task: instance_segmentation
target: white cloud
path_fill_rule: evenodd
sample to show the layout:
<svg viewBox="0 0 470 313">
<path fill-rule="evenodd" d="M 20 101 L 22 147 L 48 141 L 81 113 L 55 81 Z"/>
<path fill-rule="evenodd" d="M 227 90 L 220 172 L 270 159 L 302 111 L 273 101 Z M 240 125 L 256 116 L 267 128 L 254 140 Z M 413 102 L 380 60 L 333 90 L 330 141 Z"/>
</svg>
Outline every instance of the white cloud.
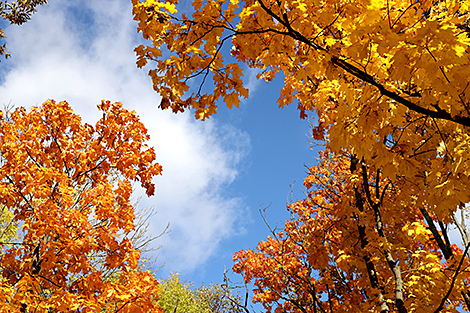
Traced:
<svg viewBox="0 0 470 313">
<path fill-rule="evenodd" d="M 41 103 L 48 99 L 65 100 L 88 122 L 94 122 L 98 117 L 96 106 L 101 100 L 122 101 L 125 107 L 135 109 L 148 129 L 160 163 L 164 169 L 163 176 L 156 179 L 157 189 L 156 196 L 149 199 L 142 199 L 140 205 L 149 206 L 153 205 L 158 213 L 152 220 L 151 231 L 156 236 L 170 221 L 171 233 L 161 238 L 157 244 L 163 244 L 158 261 L 167 263 L 169 270 L 191 270 L 205 262 L 216 250 L 220 241 L 238 232 L 235 225 L 243 212 L 242 200 L 223 196 L 224 188 L 237 177 L 237 165 L 247 154 L 250 144 L 246 134 L 230 126 L 219 126 L 212 122 L 195 121 L 190 114 L 175 114 L 157 109 L 159 98 L 153 90 L 149 79 L 144 71 L 136 69 L 133 49 L 137 44 L 136 25 L 133 21 L 129 1 L 102 0 L 73 2 L 61 0 L 51 2 L 49 7 L 40 8 L 32 20 L 23 26 L 6 29 L 8 48 L 13 57 L 6 61 L 12 65 L 8 73 L 3 73 L 3 83 L 0 87 L 0 103 L 6 104 L 10 102 L 16 106 L 29 106 Z"/>
<path fill-rule="evenodd" d="M 257 79 L 257 75 L 261 72 L 259 69 L 255 68 L 245 68 L 244 73 L 245 78 L 244 76 L 245 87 L 249 89 L 250 95 L 254 94 L 260 85 L 261 81 Z"/>
</svg>

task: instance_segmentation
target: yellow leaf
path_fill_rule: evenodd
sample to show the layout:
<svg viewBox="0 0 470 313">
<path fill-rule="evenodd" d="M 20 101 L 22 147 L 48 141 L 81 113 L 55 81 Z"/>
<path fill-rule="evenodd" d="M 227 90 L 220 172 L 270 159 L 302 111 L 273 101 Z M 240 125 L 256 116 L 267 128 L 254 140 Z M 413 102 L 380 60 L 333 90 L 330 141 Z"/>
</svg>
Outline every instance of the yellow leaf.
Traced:
<svg viewBox="0 0 470 313">
<path fill-rule="evenodd" d="M 233 109 L 232 108 L 234 104 L 238 109 L 240 101 L 240 100 L 237 93 L 235 92 L 231 92 L 233 93 L 227 94 L 224 98 L 224 100 L 226 104 L 229 109 Z"/>
</svg>

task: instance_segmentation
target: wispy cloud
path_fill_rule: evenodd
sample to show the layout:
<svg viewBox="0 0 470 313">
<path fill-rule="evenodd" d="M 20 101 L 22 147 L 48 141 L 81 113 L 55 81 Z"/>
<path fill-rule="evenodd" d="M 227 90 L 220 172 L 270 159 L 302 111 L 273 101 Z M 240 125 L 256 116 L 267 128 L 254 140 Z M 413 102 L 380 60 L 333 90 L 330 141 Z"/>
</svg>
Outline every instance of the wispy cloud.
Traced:
<svg viewBox="0 0 470 313">
<path fill-rule="evenodd" d="M 157 235 L 170 221 L 171 233 L 161 238 L 157 244 L 163 244 L 158 262 L 166 262 L 168 270 L 191 270 L 204 263 L 216 250 L 222 240 L 238 232 L 236 225 L 244 209 L 243 200 L 224 196 L 225 188 L 238 176 L 237 166 L 249 153 L 250 141 L 247 135 L 234 127 L 218 125 L 211 121 L 202 123 L 194 120 L 190 114 L 177 115 L 157 109 L 159 98 L 152 89 L 150 80 L 144 71 L 136 69 L 133 50 L 140 38 L 135 34 L 136 26 L 132 19 L 129 1 L 104 0 L 75 2 L 59 0 L 52 1 L 49 7 L 40 8 L 31 21 L 20 27 L 7 27 L 8 47 L 13 57 L 6 61 L 11 65 L 8 72 L 3 71 L 3 82 L 0 88 L 0 102 L 4 104 L 11 103 L 17 106 L 29 106 L 39 104 L 48 99 L 65 100 L 88 122 L 94 122 L 98 117 L 96 106 L 101 100 L 122 101 L 125 106 L 136 110 L 151 134 L 151 144 L 155 147 L 159 161 L 164 167 L 164 176 L 156 178 L 157 192 L 155 197 L 141 200 L 140 206 L 154 206 L 158 214 L 152 219 L 151 232 Z"/>
<path fill-rule="evenodd" d="M 261 82 L 258 78 L 257 80 L 257 75 L 261 72 L 259 69 L 255 68 L 249 68 L 247 67 L 244 71 L 244 79 L 245 87 L 249 89 L 250 93 L 250 96 L 255 93 L 259 86 Z"/>
</svg>

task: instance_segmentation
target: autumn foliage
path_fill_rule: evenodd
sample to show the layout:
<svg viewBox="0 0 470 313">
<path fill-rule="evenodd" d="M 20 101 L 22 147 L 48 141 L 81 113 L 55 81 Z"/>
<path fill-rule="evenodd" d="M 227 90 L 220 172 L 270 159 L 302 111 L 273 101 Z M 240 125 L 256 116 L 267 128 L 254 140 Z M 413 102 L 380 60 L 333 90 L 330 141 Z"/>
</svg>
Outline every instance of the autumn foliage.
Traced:
<svg viewBox="0 0 470 313">
<path fill-rule="evenodd" d="M 465 204 L 470 202 L 470 131 L 470 1 L 331 0 L 192 0 L 191 13 L 178 13 L 178 1 L 132 0 L 134 17 L 147 44 L 136 48 L 138 67 L 149 66 L 154 89 L 163 96 L 159 107 L 179 112 L 189 109 L 202 121 L 216 113 L 221 100 L 231 109 L 250 95 L 243 79 L 243 71 L 250 67 L 266 82 L 283 79 L 278 106 L 297 105 L 302 119 L 310 115 L 318 119 L 312 135 L 328 147 L 321 155 L 319 165 L 311 168 L 305 183 L 308 198 L 288 205 L 292 216 L 282 231 L 272 230 L 272 235 L 255 249 L 237 252 L 235 270 L 255 285 L 255 299 L 271 312 L 456 312 L 462 306 L 470 307 L 468 260 L 470 237 L 465 228 Z M 138 270 L 139 254 L 127 237 L 134 227 L 134 209 L 130 202 L 132 183 L 138 182 L 150 196 L 155 192 L 151 179 L 162 172 L 152 149 L 144 145 L 149 136 L 135 114 L 104 100 L 98 107 L 104 114 L 95 126 L 84 124 L 65 102 L 46 101 L 42 106 L 2 113 L 0 124 L 0 203 L 2 212 L 0 240 L 0 312 L 110 311 L 133 312 L 156 310 L 157 283 L 150 274 Z M 27 15 L 13 14 L 13 5 L 0 8 L 3 17 L 18 25 L 45 1 L 20 1 Z M 450 241 L 449 226 L 457 226 L 463 239 L 463 250 Z M 463 211 L 460 221 L 455 214 Z"/>
<path fill-rule="evenodd" d="M 158 311 L 154 300 L 158 290 L 157 283 L 149 273 L 138 271 L 139 253 L 125 236 L 134 229 L 134 209 L 130 201 L 134 181 L 146 190 L 147 195 L 153 195 L 154 189 L 151 178 L 161 173 L 161 167 L 156 163 L 154 150 L 144 144 L 149 137 L 146 129 L 140 121 L 135 112 L 124 109 L 121 104 L 104 101 L 97 106 L 103 115 L 95 125 L 83 124 L 67 103 L 50 100 L 28 111 L 24 107 L 0 115 L 0 204 L 13 212 L 13 218 L 18 224 L 19 239 L 11 243 L 0 233 L 0 312 L 151 312 Z M 114 273 L 119 273 L 118 279 L 109 279 Z"/>
<path fill-rule="evenodd" d="M 470 195 L 465 188 L 469 183 L 469 150 L 470 102 L 469 15 L 469 1 L 362 1 L 296 1 L 270 0 L 192 1 L 194 10 L 191 17 L 177 12 L 176 0 L 163 2 L 134 0 L 134 14 L 144 38 L 150 40 L 150 45 L 136 47 L 139 67 L 151 62 L 154 68 L 149 71 L 155 89 L 163 96 L 161 108 L 171 108 L 175 113 L 192 107 L 197 118 L 204 119 L 217 112 L 216 100 L 224 100 L 229 108 L 239 105 L 240 98 L 249 96 L 242 79 L 244 67 L 250 67 L 259 70 L 258 78 L 270 82 L 279 74 L 285 79 L 278 102 L 280 107 L 296 102 L 303 118 L 310 111 L 315 111 L 319 121 L 314 133 L 316 139 L 328 139 L 330 147 L 335 153 L 345 149 L 394 180 L 409 179 L 410 200 L 420 206 L 427 202 L 446 223 L 457 206 L 470 201 Z M 222 52 L 225 44 L 231 47 L 231 58 Z M 203 87 L 212 79 L 211 89 Z"/>
<path fill-rule="evenodd" d="M 310 172 L 304 183 L 309 192 L 306 199 L 290 204 L 288 208 L 293 218 L 286 222 L 282 230 L 272 230 L 272 236 L 261 242 L 255 250 L 238 251 L 235 255 L 235 270 L 243 275 L 246 281 L 254 283 L 254 301 L 262 303 L 268 312 L 439 312 L 457 312 L 456 308 L 465 304 L 462 292 L 466 292 L 470 276 L 467 269 L 470 264 L 463 251 L 455 245 L 448 245 L 451 255 L 447 260 L 431 230 L 421 210 L 402 200 L 402 193 L 398 186 L 382 176 L 379 172 L 372 175 L 364 164 L 351 173 L 349 158 L 323 151 L 318 165 L 310 168 Z M 441 238 L 446 232 L 436 234 Z"/>
<path fill-rule="evenodd" d="M 176 112 L 193 109 L 196 117 L 203 120 L 217 112 L 219 100 L 223 100 L 229 108 L 239 105 L 241 99 L 248 96 L 242 72 L 248 68 L 258 70 L 258 78 L 270 82 L 276 78 L 284 80 L 278 101 L 280 107 L 296 103 L 303 119 L 310 114 L 318 120 L 312 137 L 323 141 L 334 156 L 331 162 L 323 158 L 323 166 L 313 171 L 307 180 L 319 176 L 308 199 L 290 206 L 295 217 L 277 237 L 260 244 L 258 252 L 239 254 L 238 270 L 258 284 L 257 299 L 268 307 L 274 302 L 282 301 L 281 309 L 307 311 L 374 310 L 407 312 L 452 310 L 464 300 L 470 308 L 470 297 L 466 275 L 461 272 L 466 266 L 470 237 L 456 215 L 470 200 L 470 142 L 469 138 L 470 116 L 470 2 L 466 0 L 447 1 L 357 0 L 353 1 L 291 0 L 193 0 L 190 12 L 178 12 L 178 1 L 133 1 L 134 16 L 147 43 L 136 48 L 139 68 L 148 65 L 155 90 L 162 95 L 161 108 Z M 463 252 L 452 245 L 448 237 L 448 225 L 459 228 L 464 246 Z M 300 309 L 304 300 L 311 304 L 309 310 Z"/>
</svg>

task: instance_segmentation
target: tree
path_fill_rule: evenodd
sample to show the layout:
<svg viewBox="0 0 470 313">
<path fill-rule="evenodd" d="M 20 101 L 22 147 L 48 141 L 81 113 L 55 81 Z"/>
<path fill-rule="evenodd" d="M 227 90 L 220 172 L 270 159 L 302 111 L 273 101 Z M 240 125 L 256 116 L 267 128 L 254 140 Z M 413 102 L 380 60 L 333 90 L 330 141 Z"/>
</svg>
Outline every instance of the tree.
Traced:
<svg viewBox="0 0 470 313">
<path fill-rule="evenodd" d="M 470 202 L 466 186 L 470 183 L 468 166 L 469 152 L 470 101 L 469 18 L 469 2 L 459 0 L 448 2 L 421 0 L 411 2 L 398 0 L 342 1 L 230 0 L 192 1 L 194 11 L 191 18 L 185 14 L 177 15 L 176 0 L 162 2 L 133 0 L 135 18 L 139 23 L 138 29 L 151 43 L 136 48 L 138 66 L 142 67 L 150 61 L 156 66 L 149 71 L 155 90 L 162 95 L 161 109 L 170 108 L 176 112 L 191 108 L 199 119 L 208 118 L 217 111 L 217 100 L 224 100 L 228 107 L 238 106 L 241 97 L 249 97 L 242 78 L 243 65 L 260 70 L 258 77 L 269 82 L 279 73 L 283 73 L 284 83 L 278 102 L 281 107 L 296 102 L 303 118 L 312 109 L 318 117 L 318 124 L 314 132 L 316 139 L 328 139 L 329 148 L 336 153 L 345 149 L 372 167 L 371 172 L 380 169 L 384 175 L 395 181 L 400 180 L 408 187 L 410 204 L 418 206 L 428 205 L 443 222 L 451 222 L 452 214 L 460 204 Z M 227 53 L 222 53 L 224 46 L 231 43 L 233 63 L 229 63 Z M 212 89 L 204 86 L 211 77 L 213 82 Z M 189 80 L 198 78 L 200 83 L 189 84 Z"/>
<path fill-rule="evenodd" d="M 158 304 L 166 313 L 233 313 L 242 312 L 240 304 L 240 298 L 235 294 L 225 285 L 226 288 L 216 284 L 194 288 L 192 283 L 182 282 L 179 277 L 179 273 L 172 273 L 170 277 L 160 282 L 160 290 Z"/>
<path fill-rule="evenodd" d="M 162 95 L 161 108 L 176 112 L 193 109 L 196 117 L 203 120 L 216 113 L 218 100 L 223 100 L 229 108 L 239 105 L 241 97 L 249 97 L 242 78 L 244 67 L 258 69 L 258 78 L 270 83 L 278 74 L 285 80 L 278 102 L 280 107 L 296 103 L 303 119 L 312 110 L 318 121 L 313 133 L 316 140 L 324 140 L 333 153 L 348 154 L 351 169 L 367 173 L 362 185 L 375 178 L 389 182 L 382 195 L 400 190 L 400 203 L 409 208 L 416 208 L 423 217 L 409 213 L 404 221 L 392 214 L 386 222 L 397 227 L 395 237 L 409 232 L 398 225 L 420 225 L 423 218 L 447 262 L 460 262 L 444 235 L 448 225 L 456 225 L 455 213 L 470 201 L 469 184 L 470 143 L 469 138 L 470 114 L 470 53 L 469 1 L 459 0 L 446 2 L 423 0 L 412 1 L 390 0 L 323 1 L 313 0 L 288 1 L 284 0 L 226 0 L 191 1 L 194 9 L 191 15 L 177 13 L 177 0 L 160 2 L 133 0 L 135 20 L 139 23 L 138 29 L 150 43 L 136 48 L 138 66 L 143 68 L 149 61 L 153 67 L 149 72 L 155 90 Z M 377 206 L 380 201 L 365 194 L 370 207 Z M 470 292 L 462 289 L 466 302 L 470 306 Z M 225 45 L 231 45 L 231 55 L 225 52 Z M 379 236 L 374 246 L 384 241 Z M 470 245 L 467 237 L 465 250 Z M 380 232 L 377 224 L 374 231 Z M 396 298 L 397 310 L 400 301 Z"/>
<path fill-rule="evenodd" d="M 48 4 L 47 0 L 19 0 L 12 2 L 4 1 L 0 1 L 0 15 L 4 20 L 8 20 L 12 25 L 20 25 L 28 21 L 36 10 L 35 8 L 40 5 Z M 6 50 L 6 44 L 3 44 L 0 48 L 0 55 L 5 55 L 5 57 L 9 57 L 10 55 Z M 0 29 L 0 38 L 6 38 L 3 29 Z"/>
<path fill-rule="evenodd" d="M 97 106 L 103 115 L 95 126 L 83 124 L 67 103 L 50 100 L 39 106 L 33 107 L 28 113 L 24 107 L 0 115 L 0 204 L 13 212 L 15 220 L 20 227 L 19 240 L 15 242 L 1 242 L 0 269 L 0 312 L 59 312 L 64 311 L 89 312 L 125 312 L 160 311 L 155 303 L 158 284 L 151 274 L 138 270 L 140 253 L 125 236 L 120 239 L 118 233 L 129 234 L 134 228 L 134 209 L 130 202 L 133 182 L 139 182 L 149 196 L 154 194 L 153 177 L 161 173 L 161 166 L 155 162 L 155 151 L 144 144 L 149 137 L 146 130 L 136 114 L 123 108 L 121 104 L 104 101 Z M 120 271 L 119 279 L 116 283 L 109 277 L 116 270 Z"/>
<path fill-rule="evenodd" d="M 433 222 L 428 225 L 423 211 L 402 201 L 402 191 L 396 188 L 392 182 L 379 174 L 371 175 L 364 163 L 351 175 L 349 157 L 331 154 L 327 151 L 321 154 L 319 165 L 312 167 L 304 183 L 309 191 L 306 199 L 291 204 L 287 207 L 292 214 L 292 219 L 286 222 L 282 230 L 271 229 L 272 235 L 265 241 L 260 242 L 256 250 L 239 251 L 234 255 L 235 264 L 234 271 L 241 273 L 248 283 L 254 283 L 254 301 L 262 303 L 268 312 L 417 312 L 458 312 L 457 308 L 466 304 L 461 294 L 466 292 L 469 281 L 467 247 L 464 252 L 458 246 L 450 244 L 446 231 L 437 232 Z M 443 252 L 439 240 L 446 242 Z M 449 248 L 452 257 L 448 256 L 445 248 Z"/>
</svg>

